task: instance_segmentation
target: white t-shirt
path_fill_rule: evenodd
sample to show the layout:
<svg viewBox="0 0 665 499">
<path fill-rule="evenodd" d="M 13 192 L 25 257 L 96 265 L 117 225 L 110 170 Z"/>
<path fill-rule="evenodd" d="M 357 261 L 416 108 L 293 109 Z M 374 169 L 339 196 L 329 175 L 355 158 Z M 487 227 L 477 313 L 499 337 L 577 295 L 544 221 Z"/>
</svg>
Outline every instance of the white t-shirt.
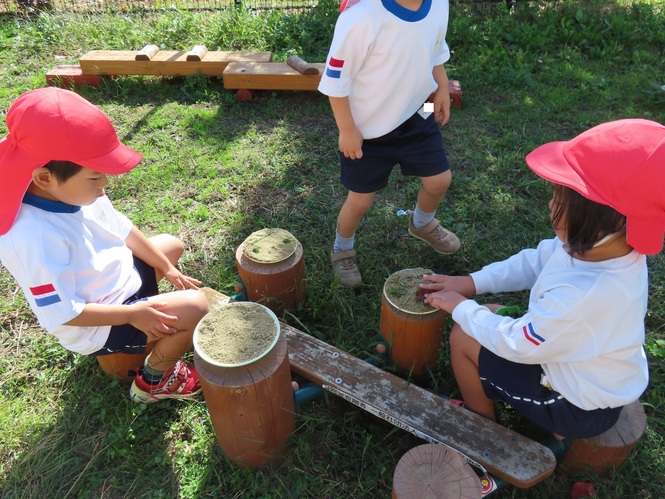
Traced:
<svg viewBox="0 0 665 499">
<path fill-rule="evenodd" d="M 386 134 L 410 118 L 438 86 L 432 75 L 433 68 L 449 60 L 450 52 L 445 40 L 449 14 L 447 0 L 425 0 L 418 11 L 414 12 L 402 7 L 393 0 L 362 0 L 341 13 L 337 21 L 325 71 L 318 87 L 323 94 L 334 97 L 349 97 L 353 117 L 356 124 L 365 139 L 375 138 Z"/>
<path fill-rule="evenodd" d="M 27 194 L 12 228 L 0 238 L 0 260 L 20 285 L 41 326 L 57 337 L 61 345 L 69 350 L 83 354 L 90 354 L 100 349 L 106 342 L 111 326 L 89 327 L 68 326 L 63 324 L 80 315 L 86 303 L 119 304 L 137 292 L 141 285 L 141 280 L 133 264 L 132 252 L 124 242 L 132 227 L 131 221 L 114 209 L 106 196 L 99 197 L 92 205 L 79 207 L 40 198 Z"/>
<path fill-rule="evenodd" d="M 585 410 L 622 406 L 637 400 L 646 388 L 648 381 L 648 365 L 643 345 L 645 338 L 644 320 L 647 308 L 648 292 L 648 274 L 645 256 L 634 251 L 625 256 L 600 262 L 591 262 L 574 259 L 564 250 L 561 240 L 557 238 L 541 242 L 536 249 L 524 250 L 504 261 L 491 264 L 472 274 L 478 294 L 531 289 L 527 314 L 517 319 L 499 316 L 469 299 L 453 309 L 453 318 L 466 332 L 495 354 L 514 362 L 526 364 L 541 364 L 550 385 L 570 402 Z"/>
</svg>

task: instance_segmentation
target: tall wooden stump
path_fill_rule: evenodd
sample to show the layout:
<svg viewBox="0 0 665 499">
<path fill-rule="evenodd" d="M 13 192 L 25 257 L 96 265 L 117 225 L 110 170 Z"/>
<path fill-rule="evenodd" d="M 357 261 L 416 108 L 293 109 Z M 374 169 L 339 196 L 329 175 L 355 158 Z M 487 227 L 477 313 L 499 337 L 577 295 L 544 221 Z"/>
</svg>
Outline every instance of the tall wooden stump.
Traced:
<svg viewBox="0 0 665 499">
<path fill-rule="evenodd" d="M 390 294 L 388 287 L 390 279 L 404 271 L 399 271 L 388 279 L 383 289 L 379 330 L 390 345 L 391 349 L 390 353 L 392 362 L 397 366 L 409 372 L 416 377 L 422 376 L 426 367 L 433 368 L 437 362 L 440 354 L 447 316 L 446 312 L 440 309 L 427 306 L 418 311 L 410 309 Z M 416 294 L 416 287 L 409 293 Z M 405 269 L 410 271 L 415 269 Z"/>
<path fill-rule="evenodd" d="M 574 472 L 581 471 L 591 471 L 601 474 L 617 468 L 624 462 L 643 434 L 646 429 L 646 417 L 643 406 L 638 400 L 622 408 L 618 422 L 610 429 L 598 436 L 587 439 L 574 440 L 561 461 L 561 466 L 568 471 Z"/>
<path fill-rule="evenodd" d="M 249 236 L 238 248 L 236 252 L 236 261 L 238 273 L 244 284 L 248 300 L 265 305 L 276 313 L 281 313 L 285 308 L 294 309 L 304 301 L 306 289 L 305 280 L 304 255 L 303 248 L 300 242 L 288 232 L 281 229 L 264 229 Z M 272 238 L 272 247 L 260 249 L 267 255 L 262 256 L 261 251 L 257 252 L 253 243 L 263 235 Z M 271 255 L 270 250 L 286 240 L 291 241 L 289 247 L 282 253 L 276 252 Z"/>
<path fill-rule="evenodd" d="M 401 458 L 396 467 L 393 478 L 392 499 L 479 499 L 483 495 L 480 480 L 473 470 L 460 454 L 444 446 L 435 444 L 424 444 L 412 449 Z"/>
<path fill-rule="evenodd" d="M 287 341 L 282 333 L 275 347 L 265 357 L 249 365 L 232 368 L 217 367 L 203 360 L 195 351 L 194 362 L 199 374 L 205 400 L 218 442 L 222 451 L 231 461 L 244 468 L 259 468 L 282 457 L 288 446 L 289 437 L 295 430 L 295 412 L 290 369 L 287 352 Z"/>
</svg>

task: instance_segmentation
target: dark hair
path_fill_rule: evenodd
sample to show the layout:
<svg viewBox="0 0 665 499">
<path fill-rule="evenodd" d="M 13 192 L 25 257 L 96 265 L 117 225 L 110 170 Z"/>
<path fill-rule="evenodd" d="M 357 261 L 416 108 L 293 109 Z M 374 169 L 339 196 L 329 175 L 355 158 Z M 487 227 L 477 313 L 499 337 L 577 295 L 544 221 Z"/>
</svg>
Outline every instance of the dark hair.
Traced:
<svg viewBox="0 0 665 499">
<path fill-rule="evenodd" d="M 52 160 L 44 166 L 56 179 L 59 183 L 63 183 L 76 174 L 80 171 L 83 167 L 75 163 L 68 161 L 64 161 Z"/>
<path fill-rule="evenodd" d="M 626 217 L 611 207 L 590 200 L 571 188 L 558 184 L 553 184 L 553 193 L 554 205 L 552 211 L 552 227 L 565 227 L 567 235 L 567 243 L 571 254 L 583 255 L 592 248 L 601 239 L 622 229 L 626 222 Z"/>
</svg>

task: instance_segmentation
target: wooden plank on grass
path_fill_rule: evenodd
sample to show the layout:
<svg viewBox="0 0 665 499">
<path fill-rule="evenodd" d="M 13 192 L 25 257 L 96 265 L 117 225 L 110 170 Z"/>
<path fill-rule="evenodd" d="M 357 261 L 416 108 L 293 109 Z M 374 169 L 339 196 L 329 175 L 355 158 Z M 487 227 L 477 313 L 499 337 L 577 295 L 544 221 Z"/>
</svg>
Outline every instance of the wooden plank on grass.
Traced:
<svg viewBox="0 0 665 499">
<path fill-rule="evenodd" d="M 273 90 L 317 90 L 321 75 L 325 68 L 325 63 L 313 63 L 308 66 L 318 70 L 319 74 L 313 75 L 302 74 L 296 69 L 285 63 L 247 62 L 233 62 L 228 65 L 223 74 L 224 87 L 228 89 Z"/>
<path fill-rule="evenodd" d="M 556 466 L 556 458 L 550 449 L 539 443 L 449 402 L 441 397 L 296 329 L 282 322 L 282 329 L 287 339 L 291 370 L 377 416 L 432 443 L 442 443 L 481 465 L 490 473 L 517 487 L 528 488 L 552 474 Z M 202 288 L 212 306 L 230 301 L 227 296 L 209 288 Z"/>
<path fill-rule="evenodd" d="M 83 74 L 106 75 L 141 75 L 164 76 L 187 76 L 199 74 L 205 76 L 221 76 L 229 63 L 241 61 L 269 62 L 273 55 L 269 52 L 247 52 L 235 51 L 231 52 L 217 51 L 208 51 L 200 61 L 192 60 L 187 60 L 189 52 L 179 51 L 160 51 L 154 54 L 150 60 L 134 60 L 139 51 L 106 51 L 98 50 L 89 52 L 81 57 L 79 61 Z"/>
</svg>

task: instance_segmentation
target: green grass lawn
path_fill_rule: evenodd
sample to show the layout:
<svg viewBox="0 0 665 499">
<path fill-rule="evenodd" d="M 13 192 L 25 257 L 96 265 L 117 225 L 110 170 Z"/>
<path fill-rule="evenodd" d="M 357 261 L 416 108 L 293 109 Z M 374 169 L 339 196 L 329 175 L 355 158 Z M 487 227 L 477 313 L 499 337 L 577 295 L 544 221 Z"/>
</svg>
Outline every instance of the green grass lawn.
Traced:
<svg viewBox="0 0 665 499">
<path fill-rule="evenodd" d="M 614 119 L 640 117 L 665 123 L 664 3 L 562 2 L 521 2 L 509 12 L 503 4 L 452 4 L 448 41 L 453 55 L 447 66 L 449 76 L 462 82 L 463 105 L 442 130 L 453 172 L 453 184 L 437 216 L 462 239 L 461 251 L 445 258 L 408 236 L 405 217 L 395 216 L 398 209 L 412 209 L 419 182 L 394 175 L 359 228 L 356 249 L 365 284 L 358 290 L 339 289 L 331 275 L 329 257 L 337 214 L 346 194 L 338 179 L 336 127 L 326 98 L 315 92 L 259 92 L 255 102 L 238 102 L 217 78 L 120 77 L 79 92 L 109 114 L 123 141 L 144 154 L 144 162 L 133 171 L 109 182 L 108 197 L 148 235 L 169 231 L 187 244 L 181 270 L 223 293 L 233 294 L 236 281 L 235 250 L 252 231 L 275 226 L 292 232 L 304 246 L 308 296 L 302 308 L 282 320 L 362 359 L 372 354 L 376 345 L 383 281 L 396 270 L 419 266 L 450 274 L 466 274 L 553 235 L 548 223 L 549 187 L 526 167 L 523 156 L 544 142 L 569 139 L 591 126 Z M 204 403 L 165 402 L 148 407 L 131 403 L 126 387 L 104 377 L 95 360 L 67 352 L 39 327 L 9 273 L 0 268 L 0 489 L 1 497 L 256 498 L 390 498 L 393 472 L 402 455 L 424 442 L 331 395 L 297 408 L 297 429 L 283 463 L 257 471 L 238 469 L 221 454 Z M 293 53 L 315 62 L 324 61 L 336 17 L 336 3 L 323 0 L 315 10 L 297 15 L 284 13 L 156 11 L 84 14 L 43 13 L 26 18 L 0 18 L 0 117 L 20 93 L 45 85 L 44 74 L 58 64 L 74 64 L 89 49 L 137 50 L 151 42 L 166 50 L 188 50 L 199 43 L 211 50 L 270 50 L 278 61 Z M 608 477 L 560 472 L 527 490 L 506 487 L 498 497 L 565 498 L 575 481 L 592 481 L 600 498 L 661 498 L 665 492 L 665 305 L 663 256 L 650 257 L 650 304 L 646 323 L 651 382 L 642 399 L 648 417 L 648 430 L 629 459 Z M 438 393 L 457 393 L 446 345 L 426 387 Z M 526 304 L 524 292 L 486 298 L 508 304 Z M 506 418 L 516 430 L 535 431 L 510 413 Z M 7 132 L 2 118 L 0 136 Z"/>
</svg>

